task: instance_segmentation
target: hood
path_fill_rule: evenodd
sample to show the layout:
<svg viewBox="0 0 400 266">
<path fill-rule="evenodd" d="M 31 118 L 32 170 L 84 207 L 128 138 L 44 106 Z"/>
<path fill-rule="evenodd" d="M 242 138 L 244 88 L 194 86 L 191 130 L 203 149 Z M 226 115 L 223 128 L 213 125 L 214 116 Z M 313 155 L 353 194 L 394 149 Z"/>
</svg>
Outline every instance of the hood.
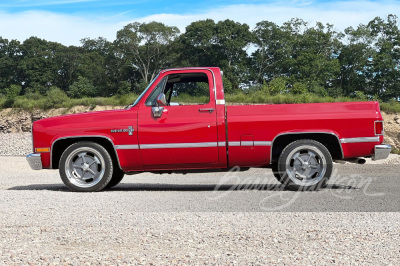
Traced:
<svg viewBox="0 0 400 266">
<path fill-rule="evenodd" d="M 137 116 L 135 110 L 131 108 L 132 109 L 127 110 L 123 109 L 119 110 L 115 110 L 99 111 L 82 113 L 65 115 L 47 118 L 39 120 L 34 122 L 33 125 L 34 130 L 53 132 L 57 131 L 61 132 L 68 131 L 68 132 L 75 131 L 84 131 L 100 129 L 112 128 L 118 125 L 119 122 L 124 123 L 124 120 L 128 119 L 131 121 L 136 121 Z"/>
</svg>

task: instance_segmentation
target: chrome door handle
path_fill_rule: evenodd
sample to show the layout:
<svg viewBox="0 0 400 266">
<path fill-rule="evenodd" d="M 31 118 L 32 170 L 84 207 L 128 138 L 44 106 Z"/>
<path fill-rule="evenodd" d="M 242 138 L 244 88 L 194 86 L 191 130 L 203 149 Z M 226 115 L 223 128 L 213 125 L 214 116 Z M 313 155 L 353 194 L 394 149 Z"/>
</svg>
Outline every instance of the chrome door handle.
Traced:
<svg viewBox="0 0 400 266">
<path fill-rule="evenodd" d="M 203 109 L 199 109 L 199 112 L 208 112 L 212 113 L 214 110 L 214 108 L 205 108 Z"/>
</svg>

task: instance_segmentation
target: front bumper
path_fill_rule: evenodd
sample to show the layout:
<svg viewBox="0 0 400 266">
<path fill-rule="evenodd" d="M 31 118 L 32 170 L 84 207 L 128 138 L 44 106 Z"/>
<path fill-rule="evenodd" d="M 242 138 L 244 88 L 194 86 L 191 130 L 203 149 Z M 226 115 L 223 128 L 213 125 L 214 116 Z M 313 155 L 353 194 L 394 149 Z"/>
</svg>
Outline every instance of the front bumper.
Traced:
<svg viewBox="0 0 400 266">
<path fill-rule="evenodd" d="M 380 145 L 376 145 L 374 151 L 374 155 L 372 156 L 372 160 L 380 160 L 388 158 L 389 155 L 391 151 L 391 146 L 389 145 L 384 144 Z"/>
<path fill-rule="evenodd" d="M 26 158 L 30 166 L 33 170 L 41 170 L 42 168 L 41 154 L 34 153 L 26 155 Z"/>
</svg>

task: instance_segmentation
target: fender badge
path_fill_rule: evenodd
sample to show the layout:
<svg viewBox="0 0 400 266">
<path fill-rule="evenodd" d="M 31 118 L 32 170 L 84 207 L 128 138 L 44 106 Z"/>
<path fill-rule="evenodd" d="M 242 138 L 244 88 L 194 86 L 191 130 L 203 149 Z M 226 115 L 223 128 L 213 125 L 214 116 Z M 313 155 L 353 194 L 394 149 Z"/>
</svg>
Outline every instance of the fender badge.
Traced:
<svg viewBox="0 0 400 266">
<path fill-rule="evenodd" d="M 133 135 L 134 130 L 133 127 L 134 126 L 129 126 L 128 129 L 111 129 L 111 131 L 109 132 L 114 133 L 119 133 L 128 132 L 128 135 Z"/>
</svg>

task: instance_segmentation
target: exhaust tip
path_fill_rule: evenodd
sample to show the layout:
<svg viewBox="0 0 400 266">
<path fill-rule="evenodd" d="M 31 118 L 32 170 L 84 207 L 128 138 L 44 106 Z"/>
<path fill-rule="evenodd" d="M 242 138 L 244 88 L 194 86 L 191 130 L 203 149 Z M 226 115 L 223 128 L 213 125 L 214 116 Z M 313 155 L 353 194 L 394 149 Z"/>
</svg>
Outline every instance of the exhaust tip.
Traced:
<svg viewBox="0 0 400 266">
<path fill-rule="evenodd" d="M 366 163 L 366 159 L 361 158 L 359 159 L 358 159 L 357 163 L 360 164 L 365 164 Z"/>
<path fill-rule="evenodd" d="M 364 164 L 366 163 L 366 159 L 362 158 L 350 158 L 352 159 L 339 160 L 335 160 L 336 163 L 345 164 L 346 162 L 349 163 L 360 164 Z"/>
</svg>

